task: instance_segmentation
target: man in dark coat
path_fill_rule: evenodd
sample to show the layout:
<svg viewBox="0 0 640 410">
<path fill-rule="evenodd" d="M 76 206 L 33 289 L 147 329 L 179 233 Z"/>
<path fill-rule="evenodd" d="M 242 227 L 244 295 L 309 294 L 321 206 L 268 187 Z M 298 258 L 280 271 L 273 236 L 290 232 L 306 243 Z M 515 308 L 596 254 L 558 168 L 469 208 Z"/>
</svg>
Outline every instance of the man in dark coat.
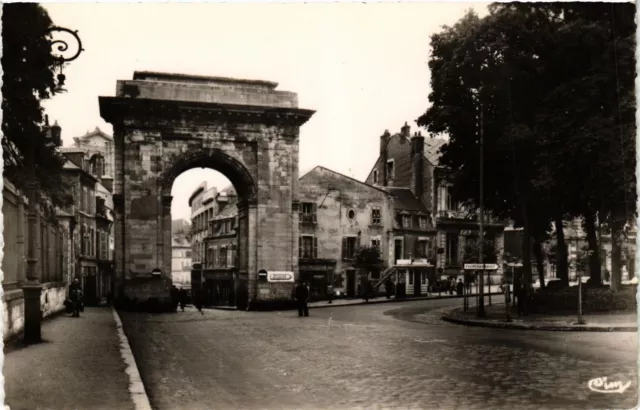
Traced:
<svg viewBox="0 0 640 410">
<path fill-rule="evenodd" d="M 78 278 L 75 278 L 73 282 L 69 287 L 69 298 L 71 302 L 72 306 L 72 317 L 79 317 L 79 313 L 81 309 L 81 303 L 83 303 L 83 294 L 80 283 Z"/>
<path fill-rule="evenodd" d="M 179 291 L 175 285 L 172 285 L 170 292 L 170 294 L 172 305 L 173 312 L 176 312 L 179 304 L 180 294 L 179 296 Z"/>
<path fill-rule="evenodd" d="M 461 278 L 459 280 L 456 286 L 456 291 L 457 295 L 462 295 L 464 290 L 464 285 Z"/>
<path fill-rule="evenodd" d="M 385 282 L 385 288 L 386 298 L 389 300 L 392 294 L 392 286 L 393 286 L 390 278 L 387 278 Z"/>
<path fill-rule="evenodd" d="M 303 316 L 307 317 L 309 316 L 308 307 L 308 302 L 309 292 L 306 283 L 298 282 L 298 283 L 295 289 L 295 296 L 297 303 L 298 307 L 299 317 Z"/>
</svg>

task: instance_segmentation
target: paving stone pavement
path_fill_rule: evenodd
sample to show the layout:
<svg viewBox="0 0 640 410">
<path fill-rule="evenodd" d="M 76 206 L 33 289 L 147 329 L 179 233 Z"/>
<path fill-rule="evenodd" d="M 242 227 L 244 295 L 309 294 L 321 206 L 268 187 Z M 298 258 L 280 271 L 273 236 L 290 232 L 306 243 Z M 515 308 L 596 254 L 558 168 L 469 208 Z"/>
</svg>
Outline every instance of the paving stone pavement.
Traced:
<svg viewBox="0 0 640 410">
<path fill-rule="evenodd" d="M 590 335 L 590 340 L 581 335 L 547 332 L 536 333 L 532 340 L 531 332 L 477 328 L 469 329 L 440 321 L 438 310 L 420 313 L 430 304 L 442 310 L 451 308 L 451 302 L 424 301 L 405 307 L 382 305 L 344 307 L 314 311 L 310 318 L 298 318 L 296 312 L 256 312 L 206 311 L 204 315 L 194 311 L 166 315 L 120 314 L 153 408 L 158 409 L 225 409 L 229 408 L 314 409 L 395 408 L 430 409 L 546 409 L 631 408 L 637 404 L 636 335 L 627 333 Z M 632 387 L 622 394 L 592 393 L 586 385 L 594 377 L 617 376 L 632 380 Z"/>
<path fill-rule="evenodd" d="M 4 377 L 5 402 L 12 410 L 61 409 L 75 410 L 79 409 L 134 410 L 134 405 L 129 393 L 129 378 L 125 372 L 126 367 L 120 352 L 120 343 L 112 310 L 108 308 L 97 308 L 87 307 L 79 318 L 62 315 L 42 323 L 42 343 L 29 346 L 16 342 L 5 345 L 3 373 Z"/>
</svg>

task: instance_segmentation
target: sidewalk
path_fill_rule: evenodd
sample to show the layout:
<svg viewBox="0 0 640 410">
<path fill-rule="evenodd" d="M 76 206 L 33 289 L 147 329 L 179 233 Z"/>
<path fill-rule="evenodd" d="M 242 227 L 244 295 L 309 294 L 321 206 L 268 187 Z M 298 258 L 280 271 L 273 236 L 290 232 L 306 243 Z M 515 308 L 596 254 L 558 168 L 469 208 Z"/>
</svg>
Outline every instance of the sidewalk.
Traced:
<svg viewBox="0 0 640 410">
<path fill-rule="evenodd" d="M 340 299 L 334 299 L 330 305 L 327 300 L 307 303 L 309 308 L 325 308 L 342 306 L 363 305 L 368 304 L 391 303 L 395 303 L 415 301 L 444 299 L 461 298 L 464 296 L 452 295 L 442 293 L 439 297 L 438 293 L 431 293 L 430 296 L 412 297 L 398 298 L 392 297 L 388 299 L 384 296 L 378 296 L 374 299 L 370 299 L 368 303 L 366 303 L 363 298 Z M 504 295 L 501 293 L 491 293 L 492 297 Z M 468 297 L 475 298 L 477 294 L 472 294 Z M 485 293 L 485 297 L 488 297 L 489 293 Z"/>
<path fill-rule="evenodd" d="M 454 323 L 470 326 L 476 326 L 496 328 L 530 330 L 565 331 L 626 332 L 638 332 L 637 312 L 619 312 L 597 313 L 588 314 L 583 316 L 585 323 L 581 325 L 577 323 L 577 314 L 552 315 L 534 314 L 518 317 L 515 309 L 510 310 L 512 321 L 506 322 L 506 308 L 504 304 L 495 304 L 491 306 L 485 306 L 486 318 L 480 319 L 476 317 L 476 307 L 472 305 L 466 313 L 461 307 L 449 310 L 442 314 L 442 319 Z"/>
<path fill-rule="evenodd" d="M 42 325 L 42 343 L 25 347 L 19 339 L 9 342 L 4 348 L 5 406 L 9 406 L 11 410 L 53 409 L 135 409 L 129 390 L 130 386 L 129 371 L 121 354 L 120 341 L 113 310 L 109 308 L 86 308 L 78 319 L 63 314 L 53 319 L 44 321 Z"/>
</svg>

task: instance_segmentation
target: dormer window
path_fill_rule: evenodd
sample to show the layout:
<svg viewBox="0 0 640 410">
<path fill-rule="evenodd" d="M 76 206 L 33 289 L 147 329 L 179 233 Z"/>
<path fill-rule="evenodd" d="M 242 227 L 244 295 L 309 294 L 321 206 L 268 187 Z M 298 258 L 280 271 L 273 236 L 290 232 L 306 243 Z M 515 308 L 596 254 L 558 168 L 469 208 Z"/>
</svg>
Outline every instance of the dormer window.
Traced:
<svg viewBox="0 0 640 410">
<path fill-rule="evenodd" d="M 393 159 L 389 159 L 387 162 L 386 167 L 386 172 L 388 180 L 390 180 L 394 179 L 394 161 Z"/>
<path fill-rule="evenodd" d="M 99 177 L 102 177 L 105 173 L 105 163 L 104 159 L 100 154 L 96 154 L 91 158 L 90 163 L 90 172 L 95 175 Z"/>
</svg>

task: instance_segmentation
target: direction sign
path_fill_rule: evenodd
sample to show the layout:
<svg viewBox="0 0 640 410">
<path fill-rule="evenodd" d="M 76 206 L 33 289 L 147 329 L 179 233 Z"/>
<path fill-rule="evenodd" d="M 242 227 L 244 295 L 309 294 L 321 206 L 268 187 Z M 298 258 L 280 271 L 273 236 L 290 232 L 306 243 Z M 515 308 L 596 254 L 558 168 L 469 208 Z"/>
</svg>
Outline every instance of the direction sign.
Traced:
<svg viewBox="0 0 640 410">
<path fill-rule="evenodd" d="M 472 263 L 474 264 L 464 264 L 464 269 L 467 270 L 482 270 L 483 268 L 483 264 L 479 264 Z M 499 265 L 495 264 L 484 264 L 484 270 L 497 270 Z"/>
<path fill-rule="evenodd" d="M 271 271 L 273 272 L 268 272 L 267 276 L 268 282 L 294 282 L 294 273 L 289 271 Z"/>
</svg>

